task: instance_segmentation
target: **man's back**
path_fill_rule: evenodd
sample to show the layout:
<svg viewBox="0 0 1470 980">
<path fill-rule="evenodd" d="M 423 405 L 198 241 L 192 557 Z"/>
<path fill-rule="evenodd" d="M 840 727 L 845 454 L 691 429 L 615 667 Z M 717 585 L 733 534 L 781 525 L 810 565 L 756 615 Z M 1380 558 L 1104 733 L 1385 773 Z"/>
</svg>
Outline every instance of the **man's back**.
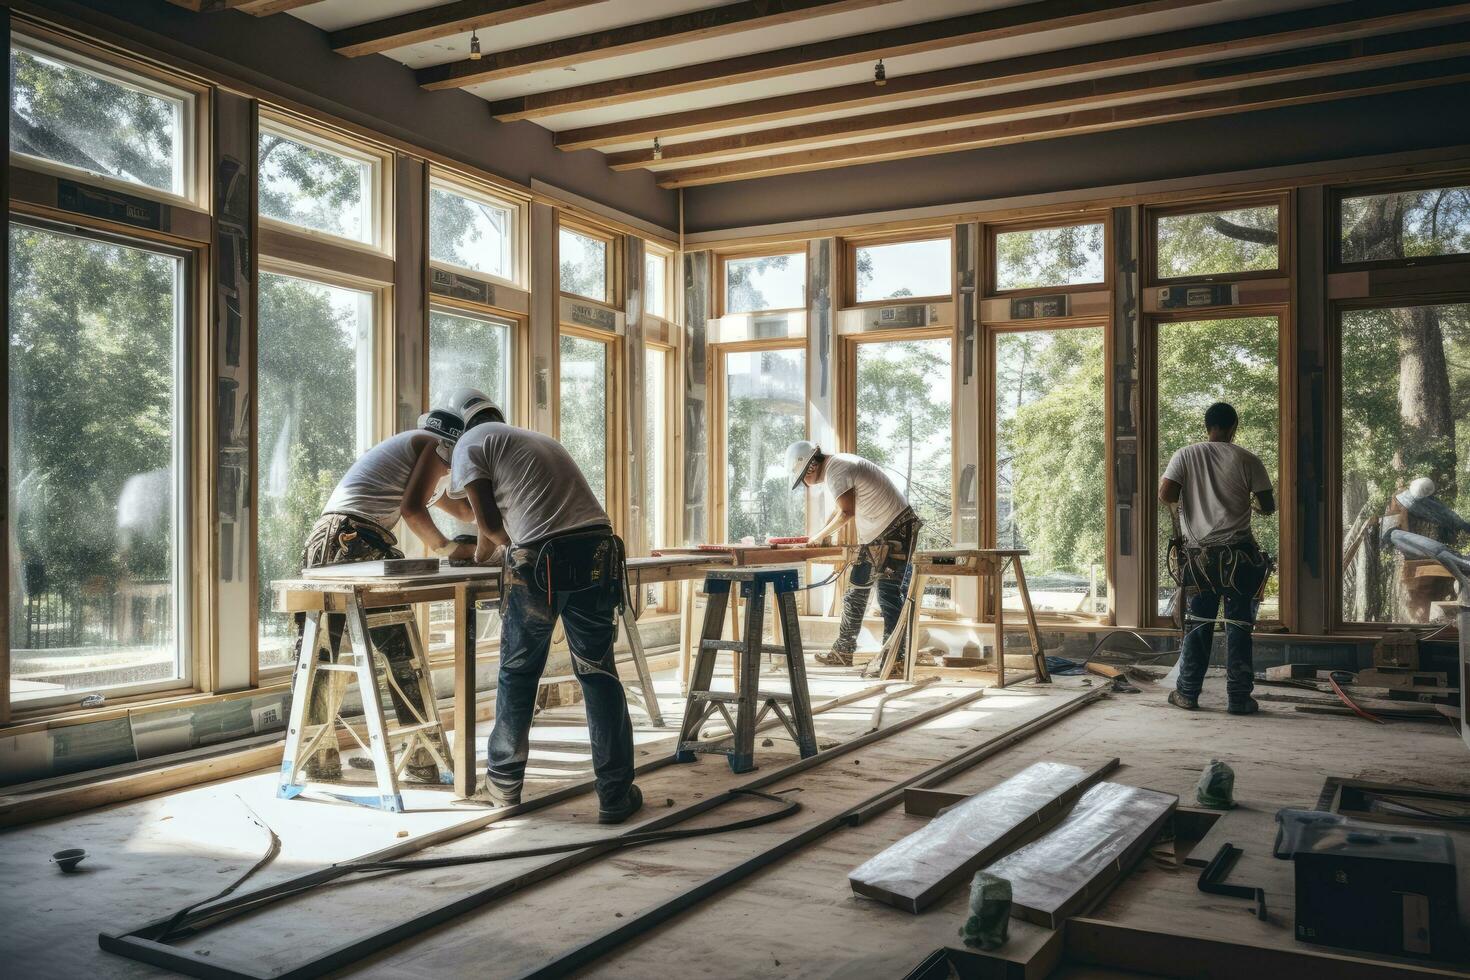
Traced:
<svg viewBox="0 0 1470 980">
<path fill-rule="evenodd" d="M 1196 547 L 1229 542 L 1245 537 L 1250 531 L 1252 495 L 1272 490 L 1270 477 L 1260 459 L 1246 449 L 1227 441 L 1207 441 L 1183 447 L 1171 459 L 1162 477 L 1181 486 L 1181 526 L 1188 544 Z"/>
<path fill-rule="evenodd" d="M 525 545 L 572 530 L 611 525 L 586 479 L 565 448 L 551 437 L 497 421 L 478 425 L 463 435 L 456 446 L 451 472 L 450 493 L 462 497 L 469 482 L 483 479 L 491 481 L 496 507 L 500 510 L 507 535 L 516 545 Z"/>
</svg>

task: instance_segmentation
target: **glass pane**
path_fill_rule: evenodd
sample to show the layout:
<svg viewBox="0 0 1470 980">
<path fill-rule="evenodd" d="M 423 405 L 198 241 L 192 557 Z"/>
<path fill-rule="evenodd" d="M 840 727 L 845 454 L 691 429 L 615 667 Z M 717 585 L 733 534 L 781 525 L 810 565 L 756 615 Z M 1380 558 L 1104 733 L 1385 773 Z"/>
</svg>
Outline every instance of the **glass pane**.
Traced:
<svg viewBox="0 0 1470 980">
<path fill-rule="evenodd" d="M 1030 597 L 1035 609 L 1057 613 L 1092 615 L 1106 613 L 1106 435 L 1103 425 L 1105 372 L 1103 328 L 999 333 L 996 338 L 996 539 L 998 547 L 1029 549 L 1030 555 L 1023 560 Z M 1017 593 L 1007 590 L 1004 607 L 1021 609 Z"/>
<path fill-rule="evenodd" d="M 1344 263 L 1391 260 L 1470 253 L 1470 187 L 1460 186 L 1345 198 L 1341 203 L 1341 258 Z"/>
<path fill-rule="evenodd" d="M 361 242 L 373 242 L 375 231 L 373 224 L 374 168 L 369 162 L 300 141 L 280 133 L 262 129 L 259 138 L 259 214 L 264 217 Z"/>
<path fill-rule="evenodd" d="M 995 290 L 1042 288 L 1104 282 L 1104 229 L 1101 223 L 1049 228 L 1000 232 L 995 237 Z"/>
<path fill-rule="evenodd" d="M 646 312 L 655 316 L 667 318 L 668 274 L 669 257 L 664 255 L 652 252 L 645 252 L 644 304 Z"/>
<path fill-rule="evenodd" d="M 669 460 L 669 410 L 666 373 L 670 352 L 649 346 L 645 351 L 644 428 L 643 456 L 645 471 L 645 491 L 642 503 L 645 540 L 648 552 L 666 545 L 665 532 L 669 516 L 668 484 L 665 471 Z M 649 585 L 644 600 L 647 605 L 659 605 L 664 594 L 662 585 Z"/>
<path fill-rule="evenodd" d="M 1408 623 L 1454 620 L 1455 581 L 1437 574 L 1435 563 L 1405 558 L 1380 544 L 1379 519 L 1394 507 L 1392 498 L 1416 478 L 1429 477 L 1436 485 L 1435 499 L 1464 516 L 1470 516 L 1470 339 L 1470 304 L 1345 311 L 1341 316 L 1341 403 L 1342 505 L 1341 509 L 1342 617 L 1349 622 Z M 1461 552 L 1467 550 L 1465 536 L 1433 520 L 1410 515 L 1407 529 L 1447 543 Z"/>
<path fill-rule="evenodd" d="M 503 320 L 451 313 L 436 309 L 430 312 L 429 343 L 429 393 L 431 405 L 438 405 L 454 388 L 466 386 L 477 388 L 486 393 L 501 409 L 508 420 L 514 420 L 511 408 L 511 325 Z"/>
<path fill-rule="evenodd" d="M 514 279 L 513 257 L 514 253 L 513 241 L 516 213 L 515 209 L 435 185 L 430 189 L 429 224 L 429 252 L 430 260 L 509 280 Z"/>
<path fill-rule="evenodd" d="M 1185 445 L 1205 440 L 1204 413 L 1211 403 L 1224 400 L 1235 407 L 1241 419 L 1235 442 L 1259 457 L 1279 490 L 1279 325 L 1275 317 L 1250 317 L 1159 324 L 1157 356 L 1158 473 L 1162 473 L 1173 453 Z M 1164 561 L 1171 532 L 1169 513 L 1160 505 L 1157 524 L 1158 610 L 1160 617 L 1172 617 L 1175 586 Z M 1254 515 L 1252 530 L 1262 550 L 1274 558 L 1279 556 L 1279 512 L 1268 517 Z M 1258 616 L 1264 620 L 1279 618 L 1279 576 L 1273 573 Z"/>
<path fill-rule="evenodd" d="M 597 341 L 564 334 L 560 340 L 559 439 L 579 466 L 597 498 L 606 506 L 608 434 L 607 345 Z"/>
<path fill-rule="evenodd" d="M 184 101 L 30 51 L 10 47 L 10 150 L 174 194 L 184 194 Z"/>
<path fill-rule="evenodd" d="M 785 349 L 728 353 L 725 359 L 726 416 L 725 420 L 727 541 L 737 542 L 748 536 L 761 543 L 768 536 L 790 536 L 805 533 L 804 491 L 792 490 L 784 456 L 789 443 L 805 437 L 805 351 Z"/>
<path fill-rule="evenodd" d="M 12 701 L 24 703 L 79 692 L 161 681 L 183 676 L 177 630 L 182 585 L 178 569 L 179 533 L 174 491 L 181 475 L 177 387 L 182 288 L 180 259 L 142 249 L 103 243 L 18 225 L 9 226 L 10 319 L 8 326 L 9 471 L 11 584 L 9 602 Z"/>
<path fill-rule="evenodd" d="M 1274 270 L 1279 267 L 1278 246 L 1278 207 L 1272 204 L 1226 211 L 1164 216 L 1157 218 L 1157 278 L 1175 278 L 1218 275 L 1230 273 Z"/>
<path fill-rule="evenodd" d="M 740 313 L 805 308 L 806 253 L 784 255 L 729 259 L 725 263 L 725 313 Z"/>
<path fill-rule="evenodd" d="M 291 616 L 273 611 L 272 580 L 298 576 L 306 537 L 338 481 L 355 458 L 372 444 L 372 349 L 373 309 L 372 294 L 267 272 L 259 281 L 258 400 L 258 541 L 259 663 L 262 668 L 291 664 L 295 634 Z"/>
<path fill-rule="evenodd" d="M 856 251 L 856 301 L 860 303 L 910 297 L 947 296 L 951 294 L 951 239 L 947 238 L 858 247 Z"/>
<path fill-rule="evenodd" d="M 603 302 L 607 301 L 608 255 L 608 243 L 602 239 L 559 228 L 560 290 Z"/>
</svg>

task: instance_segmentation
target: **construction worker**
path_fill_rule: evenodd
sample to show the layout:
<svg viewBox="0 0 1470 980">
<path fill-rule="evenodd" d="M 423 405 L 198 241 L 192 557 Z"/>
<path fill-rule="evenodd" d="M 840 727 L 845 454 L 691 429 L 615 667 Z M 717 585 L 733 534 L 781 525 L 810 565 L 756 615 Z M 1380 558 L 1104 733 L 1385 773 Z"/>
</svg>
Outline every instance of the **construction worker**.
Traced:
<svg viewBox="0 0 1470 980">
<path fill-rule="evenodd" d="M 1164 470 L 1158 493 L 1159 499 L 1174 512 L 1183 541 L 1180 588 L 1193 591 L 1188 601 L 1176 690 L 1168 696 L 1169 703 L 1187 710 L 1196 710 L 1211 652 L 1214 626 L 1223 599 L 1227 647 L 1227 711 L 1232 714 L 1252 714 L 1260 709 L 1251 695 L 1254 682 L 1252 632 L 1256 615 L 1256 598 L 1269 573 L 1269 561 L 1261 551 L 1251 531 L 1253 501 L 1262 515 L 1271 515 L 1276 509 L 1270 476 L 1259 457 L 1234 443 L 1239 417 L 1232 405 L 1221 402 L 1211 405 L 1203 416 L 1208 440 L 1184 447 L 1175 453 Z"/>
<path fill-rule="evenodd" d="M 616 614 L 624 594 L 622 542 L 613 535 L 610 520 L 566 448 L 548 436 L 506 424 L 497 411 L 492 419 L 469 428 L 454 449 L 448 493 L 468 499 L 477 529 L 476 562 L 490 562 L 499 548 L 504 548 L 500 659 L 494 725 L 487 744 L 487 781 L 480 795 L 500 807 L 520 803 L 537 691 L 558 616 L 563 624 L 575 674 L 584 696 L 602 824 L 620 824 L 642 806 L 642 792 L 634 783 L 632 724 L 614 658 Z"/>
<path fill-rule="evenodd" d="M 307 537 L 301 560 L 304 568 L 404 557 L 392 529 L 402 519 L 433 555 L 469 560 L 474 546 L 450 542 L 430 518 L 430 506 L 436 506 L 465 521 L 472 518 L 467 504 L 436 493 L 436 487 L 447 473 L 452 448 L 463 430 L 463 412 L 476 413 L 493 404 L 483 392 L 469 388 L 456 389 L 439 407 L 421 416 L 418 427 L 389 437 L 360 456 L 341 478 Z M 397 718 L 403 724 L 416 724 L 425 716 L 406 626 L 394 625 L 372 630 L 372 641 L 392 669 L 395 683 L 388 685 Z M 310 725 L 327 723 L 346 686 L 346 673 L 321 674 L 313 690 L 306 720 Z M 335 744 L 321 749 L 304 765 L 308 778 L 335 779 L 341 776 L 340 758 Z M 410 779 L 438 783 L 441 768 L 428 750 L 419 747 L 405 766 Z M 346 617 L 335 613 L 326 618 L 332 650 L 338 650 Z M 305 614 L 298 614 L 297 657 L 300 653 L 300 628 Z"/>
<path fill-rule="evenodd" d="M 869 460 L 847 453 L 825 454 L 811 441 L 801 440 L 788 447 L 786 462 L 793 479 L 792 487 L 825 485 L 835 508 L 827 521 L 810 539 L 815 546 L 825 543 L 849 523 L 854 523 L 862 549 L 850 568 L 849 587 L 843 598 L 843 610 L 837 637 L 830 652 L 816 656 L 819 664 L 850 666 L 876 575 L 879 608 L 883 619 L 885 644 L 898 622 L 912 568 L 912 558 L 921 521 L 883 469 Z"/>
</svg>

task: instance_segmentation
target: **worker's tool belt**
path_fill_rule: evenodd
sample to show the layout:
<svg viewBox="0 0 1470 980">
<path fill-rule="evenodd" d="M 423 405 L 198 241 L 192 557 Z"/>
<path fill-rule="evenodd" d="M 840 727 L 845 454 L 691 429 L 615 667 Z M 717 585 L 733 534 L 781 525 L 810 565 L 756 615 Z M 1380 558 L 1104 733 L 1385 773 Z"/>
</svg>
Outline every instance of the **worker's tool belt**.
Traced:
<svg viewBox="0 0 1470 980">
<path fill-rule="evenodd" d="M 549 605 L 557 594 L 599 590 L 599 608 L 615 609 L 622 600 L 626 575 L 624 546 L 622 540 L 605 527 L 568 532 L 525 545 L 512 545 L 507 553 L 506 568 L 513 583 L 526 585 L 534 595 L 544 596 Z"/>
<path fill-rule="evenodd" d="M 1198 592 L 1208 592 L 1226 596 L 1255 597 L 1265 582 L 1270 570 L 1269 558 L 1261 551 L 1254 537 L 1248 536 L 1233 542 L 1197 547 L 1185 547 L 1182 551 L 1182 579 L 1185 586 Z"/>
<path fill-rule="evenodd" d="M 391 532 L 372 521 L 355 515 L 336 513 L 325 513 L 312 526 L 302 553 L 302 568 L 311 568 L 358 561 L 379 560 L 404 557 L 397 545 L 397 539 Z"/>
<path fill-rule="evenodd" d="M 878 537 L 860 547 L 858 560 L 869 562 L 876 578 L 885 579 L 901 578 L 914 553 L 918 533 L 923 524 L 911 508 L 905 508 Z"/>
</svg>

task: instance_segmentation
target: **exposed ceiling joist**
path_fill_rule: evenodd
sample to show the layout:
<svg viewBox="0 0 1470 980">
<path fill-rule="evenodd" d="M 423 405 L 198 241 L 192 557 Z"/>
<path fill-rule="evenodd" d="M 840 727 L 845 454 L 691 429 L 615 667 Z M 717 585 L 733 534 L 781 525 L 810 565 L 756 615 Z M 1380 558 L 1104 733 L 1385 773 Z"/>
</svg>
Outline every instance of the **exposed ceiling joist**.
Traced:
<svg viewBox="0 0 1470 980">
<path fill-rule="evenodd" d="M 686 92 L 710 90 L 739 81 L 778 77 L 868 61 L 1032 34 L 1208 4 L 1216 0 L 1043 0 L 977 13 L 706 62 L 492 102 L 491 113 L 503 121 L 528 119 Z"/>
<path fill-rule="evenodd" d="M 1004 117 L 1041 114 L 1103 102 L 1232 87 L 1470 55 L 1470 22 L 1355 40 L 1240 59 L 1177 66 L 976 97 L 806 123 L 662 146 L 658 160 L 649 148 L 607 155 L 607 162 L 615 171 L 679 164 L 815 143 L 931 128 L 936 124 L 975 124 Z"/>
<path fill-rule="evenodd" d="M 338 53 L 353 57 L 382 52 L 395 48 L 454 36 L 478 29 L 488 29 L 505 24 L 601 3 L 605 0 L 459 0 L 358 25 L 329 33 L 328 42 Z"/>
<path fill-rule="evenodd" d="M 567 150 L 605 147 L 640 140 L 697 133 L 726 126 L 776 122 L 820 112 L 858 108 L 920 97 L 1057 79 L 1082 72 L 1143 66 L 1164 57 L 1200 58 L 1227 52 L 1243 54 L 1269 46 L 1326 40 L 1336 37 L 1399 30 L 1470 16 L 1470 2 L 1438 0 L 1358 0 L 1354 2 L 1118 40 L 904 76 L 890 77 L 883 88 L 866 82 L 566 130 L 554 135 L 557 147 Z"/>
<path fill-rule="evenodd" d="M 168 0 L 173 4 L 196 12 L 207 13 L 229 10 L 237 10 L 259 16 L 263 16 L 288 11 L 321 2 L 321 0 Z"/>
<path fill-rule="evenodd" d="M 421 69 L 415 74 L 420 84 L 429 90 L 455 88 L 583 62 L 663 48 L 677 44 L 734 34 L 738 32 L 783 25 L 896 2 L 892 0 L 749 0 L 509 50 L 487 53 L 477 60 L 468 59 Z"/>
<path fill-rule="evenodd" d="M 659 187 L 677 188 L 861 164 L 1184 120 L 1435 86 L 1470 80 L 1470 58 L 1454 59 L 1315 78 L 1103 108 L 1098 108 L 984 125 L 834 146 L 659 172 Z"/>
</svg>

